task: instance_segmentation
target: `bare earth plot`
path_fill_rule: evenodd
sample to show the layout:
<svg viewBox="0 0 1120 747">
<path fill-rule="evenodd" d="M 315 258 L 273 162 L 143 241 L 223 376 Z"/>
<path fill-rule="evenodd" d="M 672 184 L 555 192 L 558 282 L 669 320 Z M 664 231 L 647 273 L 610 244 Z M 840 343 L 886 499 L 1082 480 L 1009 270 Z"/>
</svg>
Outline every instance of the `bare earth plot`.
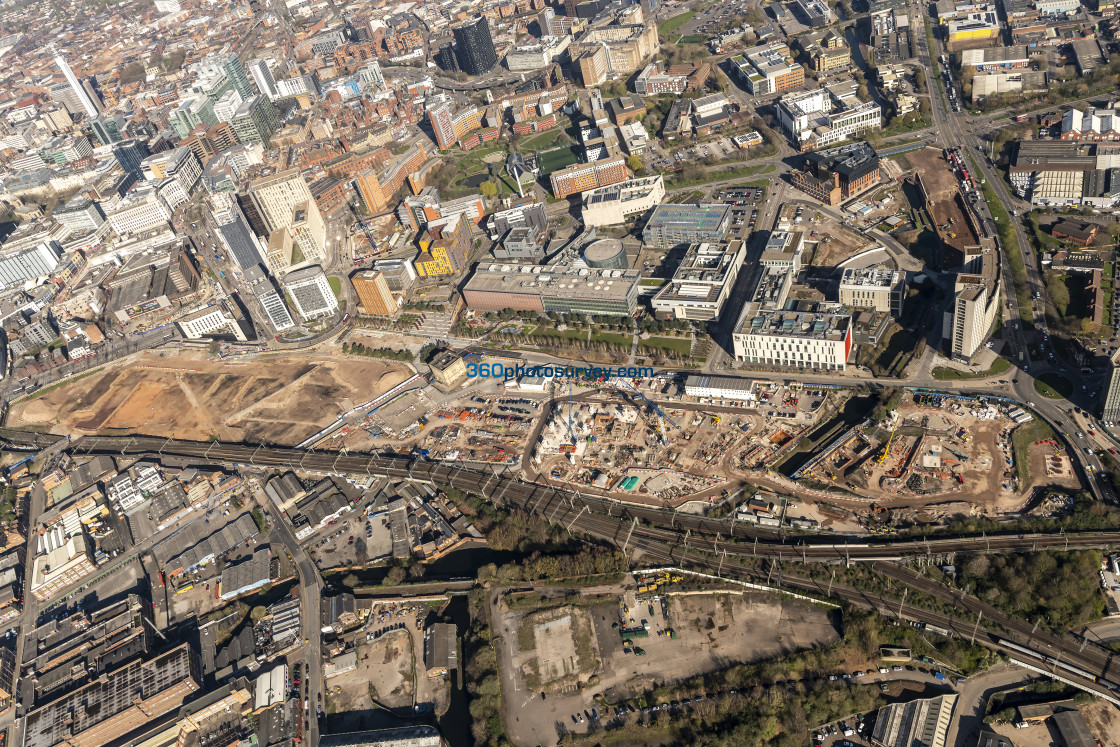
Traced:
<svg viewBox="0 0 1120 747">
<path fill-rule="evenodd" d="M 410 631 L 405 630 L 391 632 L 374 642 L 358 647 L 358 669 L 337 678 L 331 683 L 332 687 L 341 687 L 341 691 L 331 695 L 341 712 L 363 710 L 371 707 L 370 686 L 375 693 L 379 703 L 390 708 L 411 708 L 413 701 L 413 672 Z"/>
<path fill-rule="evenodd" d="M 564 622 L 539 635 L 537 626 L 570 617 L 573 607 L 525 613 L 507 607 L 496 593 L 492 598 L 492 618 L 495 631 L 507 733 L 516 745 L 556 744 L 564 732 L 584 733 L 589 725 L 573 721 L 573 715 L 603 704 L 594 702 L 596 692 L 612 702 L 625 700 L 661 684 L 681 681 L 702 673 L 721 670 L 731 665 L 768 659 L 797 649 L 826 645 L 839 639 L 835 615 L 819 607 L 771 595 L 736 592 L 685 592 L 669 594 L 666 617 L 660 599 L 636 596 L 633 587 L 609 586 L 583 590 L 584 606 L 575 609 L 590 621 L 593 673 L 584 688 L 573 687 L 571 676 L 548 685 L 536 679 L 537 659 L 547 652 L 545 662 L 571 662 L 571 653 L 586 645 L 578 633 L 563 636 Z M 644 622 L 649 624 L 648 636 L 634 638 L 633 647 L 624 647 L 620 627 L 638 629 Z M 670 628 L 676 632 L 675 639 L 664 634 Z M 633 653 L 639 647 L 645 654 Z M 595 596 L 600 603 L 589 602 Z"/>
<path fill-rule="evenodd" d="M 188 352 L 173 356 L 145 354 L 12 406 L 8 426 L 47 426 L 51 432 L 79 435 L 130 432 L 203 441 L 212 435 L 224 440 L 293 445 L 324 427 L 353 405 L 369 400 L 407 378 L 411 373 L 399 364 L 363 359 L 338 358 L 325 355 L 278 357 L 226 362 L 208 360 L 204 353 Z"/>
</svg>

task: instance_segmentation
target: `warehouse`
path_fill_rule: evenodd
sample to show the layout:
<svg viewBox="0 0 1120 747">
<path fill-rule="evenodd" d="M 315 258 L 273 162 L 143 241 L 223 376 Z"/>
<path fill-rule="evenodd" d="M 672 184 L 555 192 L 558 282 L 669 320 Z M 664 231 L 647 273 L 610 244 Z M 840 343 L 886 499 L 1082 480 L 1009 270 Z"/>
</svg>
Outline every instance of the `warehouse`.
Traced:
<svg viewBox="0 0 1120 747">
<path fill-rule="evenodd" d="M 437 729 L 431 726 L 411 726 L 371 731 L 329 734 L 321 736 L 318 747 L 442 747 L 444 742 Z"/>
<path fill-rule="evenodd" d="M 457 633 L 455 625 L 446 623 L 435 623 L 425 631 L 424 642 L 424 662 L 428 677 L 435 677 L 444 676 L 458 667 L 458 656 Z"/>
<path fill-rule="evenodd" d="M 30 712 L 27 716 L 24 743 L 27 747 L 52 747 L 61 743 L 74 747 L 99 747 L 115 742 L 136 729 L 175 710 L 200 690 L 201 680 L 198 658 L 186 642 L 154 659 L 145 661 L 136 660 L 103 676 L 98 680 Z"/>
<path fill-rule="evenodd" d="M 706 375 L 690 375 L 686 378 L 685 387 L 685 395 L 701 398 L 711 398 L 737 401 L 752 402 L 756 401 L 758 393 L 758 385 L 754 380 L 738 377 L 716 376 Z"/>
<path fill-rule="evenodd" d="M 271 581 L 270 575 L 271 557 L 268 545 L 256 549 L 251 558 L 234 565 L 226 567 L 223 571 L 221 577 L 221 599 L 228 600 L 266 585 Z"/>
<path fill-rule="evenodd" d="M 891 704 L 879 710 L 872 736 L 873 743 L 882 747 L 944 747 L 953 709 L 958 696 L 954 693 L 933 698 Z"/>
</svg>

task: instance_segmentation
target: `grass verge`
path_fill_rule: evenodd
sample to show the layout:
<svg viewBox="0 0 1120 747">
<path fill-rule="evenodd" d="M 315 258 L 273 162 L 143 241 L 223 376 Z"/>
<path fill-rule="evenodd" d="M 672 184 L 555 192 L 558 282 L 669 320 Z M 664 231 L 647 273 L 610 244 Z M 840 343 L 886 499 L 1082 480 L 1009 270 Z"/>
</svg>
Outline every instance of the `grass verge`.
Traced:
<svg viewBox="0 0 1120 747">
<path fill-rule="evenodd" d="M 1050 372 L 1043 374 L 1035 379 L 1034 385 L 1037 392 L 1043 396 L 1052 399 L 1057 399 L 1068 398 L 1073 392 L 1073 383 L 1069 379 L 1054 373 Z"/>
<path fill-rule="evenodd" d="M 1011 268 L 1020 317 L 1026 331 L 1033 331 L 1033 308 L 1022 251 L 1011 218 L 1004 205 L 998 198 L 991 184 L 986 182 L 981 185 L 984 198 L 996 225 L 1003 256 L 1007 259 Z M 982 174 L 978 164 L 970 153 L 969 158 L 974 168 L 974 174 Z"/>
<path fill-rule="evenodd" d="M 1029 474 L 1028 450 L 1030 445 L 1036 442 L 1051 439 L 1057 440 L 1057 433 L 1044 421 L 1036 418 L 1031 421 L 1016 428 L 1012 434 L 1012 442 L 1019 482 L 1020 492 L 1028 486 Z"/>
<path fill-rule="evenodd" d="M 1007 360 L 1003 358 L 999 358 L 987 369 L 977 373 L 968 372 L 946 367 L 935 367 L 931 373 L 934 378 L 940 380 L 960 380 L 986 378 L 992 376 L 998 375 L 1007 371 L 1011 368 L 1011 363 Z"/>
</svg>

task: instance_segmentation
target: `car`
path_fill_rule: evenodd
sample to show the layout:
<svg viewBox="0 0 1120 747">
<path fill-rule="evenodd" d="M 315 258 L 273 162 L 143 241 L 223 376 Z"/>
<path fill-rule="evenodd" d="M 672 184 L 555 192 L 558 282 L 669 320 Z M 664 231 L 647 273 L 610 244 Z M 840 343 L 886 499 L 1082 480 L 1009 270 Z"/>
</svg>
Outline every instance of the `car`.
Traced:
<svg viewBox="0 0 1120 747">
<path fill-rule="evenodd" d="M 898 672 L 903 671 L 903 667 L 898 665 L 896 665 L 892 667 L 893 671 Z"/>
<path fill-rule="evenodd" d="M 585 720 L 583 715 L 581 714 L 577 714 L 579 721 L 580 724 L 585 723 Z"/>
<path fill-rule="evenodd" d="M 571 719 L 574 724 L 578 724 L 579 722 L 575 714 L 571 714 Z"/>
</svg>

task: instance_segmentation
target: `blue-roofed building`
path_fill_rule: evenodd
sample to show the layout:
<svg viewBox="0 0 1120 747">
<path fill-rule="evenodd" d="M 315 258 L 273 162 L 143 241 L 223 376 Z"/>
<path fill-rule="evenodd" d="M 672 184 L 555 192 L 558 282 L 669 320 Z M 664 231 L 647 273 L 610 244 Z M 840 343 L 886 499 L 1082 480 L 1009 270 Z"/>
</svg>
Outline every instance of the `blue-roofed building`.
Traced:
<svg viewBox="0 0 1120 747">
<path fill-rule="evenodd" d="M 720 242 L 726 237 L 731 223 L 731 206 L 720 204 L 662 204 L 655 208 L 642 232 L 643 243 L 665 249 L 702 242 Z"/>
</svg>

